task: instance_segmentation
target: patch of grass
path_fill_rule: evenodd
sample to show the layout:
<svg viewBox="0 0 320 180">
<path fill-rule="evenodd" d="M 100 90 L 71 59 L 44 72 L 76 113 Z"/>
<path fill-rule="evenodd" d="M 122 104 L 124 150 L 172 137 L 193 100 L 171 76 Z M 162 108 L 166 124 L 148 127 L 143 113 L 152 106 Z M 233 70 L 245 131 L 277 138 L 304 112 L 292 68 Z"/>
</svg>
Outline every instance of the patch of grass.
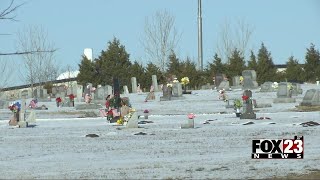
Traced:
<svg viewBox="0 0 320 180">
<path fill-rule="evenodd" d="M 204 171 L 206 169 L 202 167 L 198 167 L 200 168 L 195 169 L 195 171 Z"/>
<path fill-rule="evenodd" d="M 292 109 L 291 110 L 291 111 L 300 112 L 307 112 L 320 111 L 320 106 L 296 106 L 296 108 Z"/>
</svg>

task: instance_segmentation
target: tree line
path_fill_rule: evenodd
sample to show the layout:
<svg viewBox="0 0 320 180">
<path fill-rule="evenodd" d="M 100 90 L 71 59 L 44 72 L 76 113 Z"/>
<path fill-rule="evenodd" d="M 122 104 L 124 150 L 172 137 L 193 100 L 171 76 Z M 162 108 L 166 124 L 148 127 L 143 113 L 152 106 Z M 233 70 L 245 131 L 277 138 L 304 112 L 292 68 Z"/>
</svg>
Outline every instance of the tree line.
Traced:
<svg viewBox="0 0 320 180">
<path fill-rule="evenodd" d="M 320 53 L 313 43 L 306 49 L 306 53 L 304 63 L 300 64 L 298 60 L 291 55 L 286 62 L 287 70 L 279 72 L 272 59 L 271 53 L 263 42 L 257 52 L 251 51 L 247 60 L 241 51 L 235 48 L 229 57 L 227 62 L 223 62 L 216 52 L 212 60 L 208 62 L 203 71 L 197 70 L 197 65 L 194 60 L 188 57 L 184 59 L 180 59 L 172 49 L 169 54 L 167 68 L 163 69 L 157 65 L 150 61 L 145 66 L 136 60 L 132 62 L 130 59 L 130 54 L 126 51 L 125 46 L 121 44 L 119 39 L 115 38 L 111 41 L 109 41 L 106 50 L 102 50 L 99 56 L 92 61 L 83 56 L 79 65 L 79 74 L 77 78 L 78 82 L 84 85 L 90 81 L 95 86 L 100 85 L 112 85 L 112 78 L 115 77 L 119 78 L 121 85 L 127 85 L 131 90 L 131 77 L 136 77 L 142 88 L 149 89 L 152 83 L 151 76 L 156 75 L 160 84 L 165 84 L 168 77 L 174 75 L 180 80 L 184 77 L 188 76 L 190 80 L 189 89 L 198 89 L 203 85 L 208 83 L 212 84 L 213 77 L 218 73 L 225 74 L 231 82 L 233 76 L 241 75 L 243 70 L 255 70 L 257 74 L 257 82 L 261 84 L 267 81 L 276 82 L 282 81 L 299 82 L 314 82 L 318 80 L 320 76 Z"/>
</svg>

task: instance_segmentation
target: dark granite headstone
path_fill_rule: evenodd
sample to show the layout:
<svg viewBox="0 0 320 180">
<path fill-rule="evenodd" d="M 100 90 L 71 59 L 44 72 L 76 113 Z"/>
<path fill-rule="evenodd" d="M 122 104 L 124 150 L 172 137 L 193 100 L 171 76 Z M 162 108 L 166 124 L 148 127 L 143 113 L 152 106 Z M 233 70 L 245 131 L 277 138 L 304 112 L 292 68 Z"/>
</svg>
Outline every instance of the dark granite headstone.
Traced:
<svg viewBox="0 0 320 180">
<path fill-rule="evenodd" d="M 245 101 L 243 103 L 243 110 L 244 112 L 240 115 L 240 119 L 256 119 L 256 115 L 253 111 L 252 93 L 252 91 L 250 90 L 245 90 L 243 94 L 243 96 L 248 96 L 249 98 Z"/>
<path fill-rule="evenodd" d="M 258 88 L 258 84 L 256 80 L 256 72 L 253 70 L 245 70 L 242 72 L 243 80 L 243 89 L 245 90 L 250 89 L 254 89 Z"/>
<path fill-rule="evenodd" d="M 218 72 L 215 76 L 215 86 L 218 87 L 219 87 L 220 83 L 224 80 L 223 74 L 219 73 Z"/>
<path fill-rule="evenodd" d="M 116 108 L 120 108 L 121 106 L 120 90 L 120 83 L 118 78 L 114 77 L 113 80 L 113 91 L 114 93 L 115 103 L 114 107 Z"/>
</svg>

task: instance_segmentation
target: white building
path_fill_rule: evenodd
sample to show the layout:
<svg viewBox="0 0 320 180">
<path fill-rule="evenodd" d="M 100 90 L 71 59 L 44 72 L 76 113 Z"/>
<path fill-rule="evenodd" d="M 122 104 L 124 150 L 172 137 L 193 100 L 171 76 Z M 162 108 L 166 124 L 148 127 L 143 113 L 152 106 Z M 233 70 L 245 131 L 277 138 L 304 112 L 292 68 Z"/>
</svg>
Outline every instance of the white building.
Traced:
<svg viewBox="0 0 320 180">
<path fill-rule="evenodd" d="M 85 48 L 84 51 L 84 55 L 87 59 L 92 61 L 93 59 L 93 49 L 91 48 Z"/>
</svg>

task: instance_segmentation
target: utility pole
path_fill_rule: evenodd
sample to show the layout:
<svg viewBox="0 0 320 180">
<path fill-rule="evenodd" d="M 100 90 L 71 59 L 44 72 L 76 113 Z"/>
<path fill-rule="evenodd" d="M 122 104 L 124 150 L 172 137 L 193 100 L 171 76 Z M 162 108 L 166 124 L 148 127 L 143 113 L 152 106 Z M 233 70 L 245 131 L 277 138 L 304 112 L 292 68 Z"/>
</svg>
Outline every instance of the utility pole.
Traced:
<svg viewBox="0 0 320 180">
<path fill-rule="evenodd" d="M 203 56 L 202 39 L 202 21 L 201 12 L 202 14 L 201 5 L 201 0 L 198 0 L 198 60 L 199 70 L 203 71 Z"/>
</svg>

